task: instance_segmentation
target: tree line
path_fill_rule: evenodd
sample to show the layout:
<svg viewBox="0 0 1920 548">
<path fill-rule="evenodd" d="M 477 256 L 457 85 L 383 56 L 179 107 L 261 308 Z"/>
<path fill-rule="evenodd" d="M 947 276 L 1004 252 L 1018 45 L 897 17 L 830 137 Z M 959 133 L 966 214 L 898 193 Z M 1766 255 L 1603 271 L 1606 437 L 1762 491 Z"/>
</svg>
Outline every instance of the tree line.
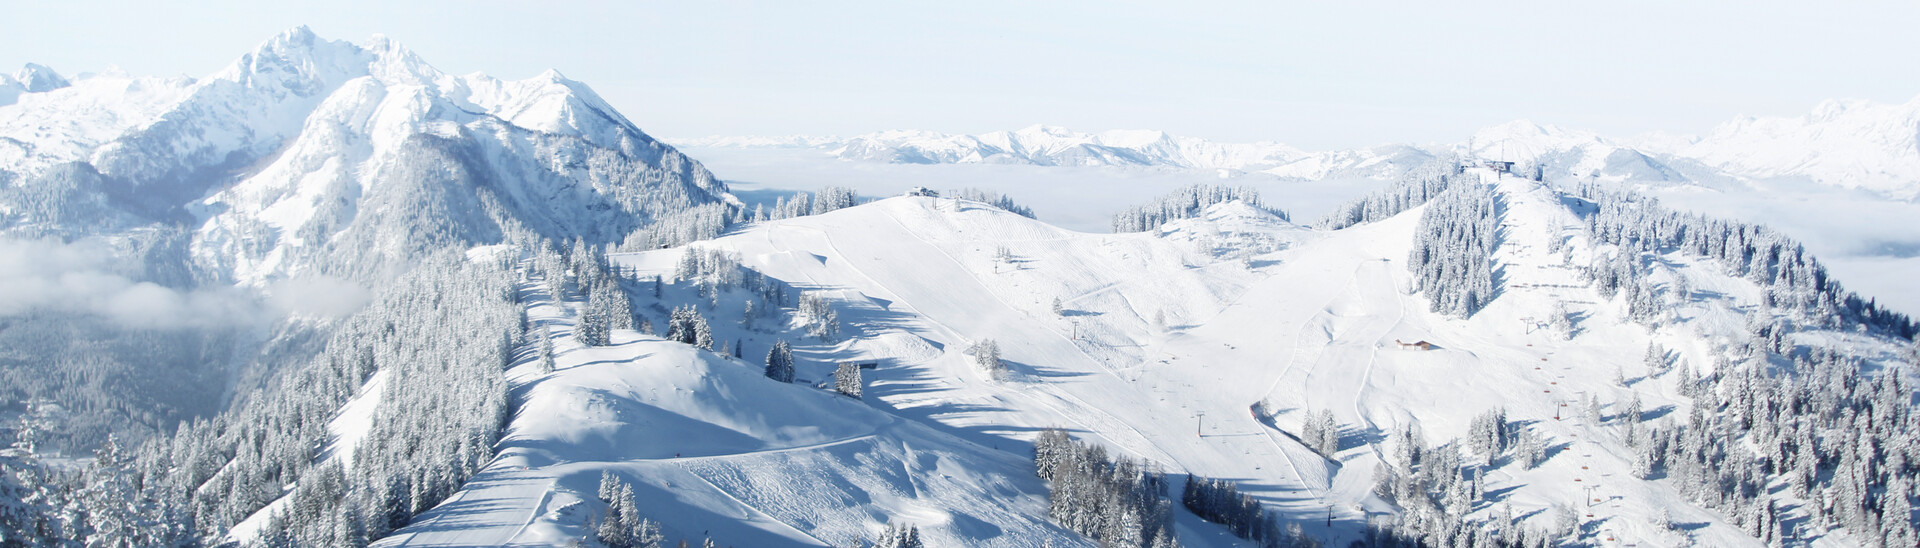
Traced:
<svg viewBox="0 0 1920 548">
<path fill-rule="evenodd" d="M 1203 215 L 1205 210 L 1215 204 L 1238 201 L 1252 207 L 1275 215 L 1283 220 L 1290 220 L 1289 215 L 1283 210 L 1267 206 L 1261 201 L 1258 191 L 1251 186 L 1231 187 L 1208 185 L 1194 185 L 1176 190 L 1146 203 L 1130 207 L 1114 215 L 1111 224 L 1113 233 L 1142 232 L 1153 230 L 1172 220 L 1195 218 Z"/>
</svg>

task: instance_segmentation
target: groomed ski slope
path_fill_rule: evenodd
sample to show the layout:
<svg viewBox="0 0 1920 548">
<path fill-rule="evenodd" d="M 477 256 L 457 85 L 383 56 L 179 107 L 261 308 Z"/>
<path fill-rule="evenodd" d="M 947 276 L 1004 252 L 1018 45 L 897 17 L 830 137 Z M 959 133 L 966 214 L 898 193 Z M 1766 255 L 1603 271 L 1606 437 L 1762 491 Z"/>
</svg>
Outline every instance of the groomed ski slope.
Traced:
<svg viewBox="0 0 1920 548">
<path fill-rule="evenodd" d="M 643 513 L 668 525 L 670 537 L 707 535 L 736 546 L 848 545 L 869 537 L 890 518 L 918 523 L 935 547 L 1085 543 L 1046 523 L 1044 487 L 1033 475 L 1027 441 L 1039 427 L 1061 426 L 1118 452 L 1155 461 L 1169 471 L 1230 479 L 1331 545 L 1344 545 L 1368 518 L 1394 509 L 1370 493 L 1390 432 L 1415 423 L 1430 446 L 1464 435 L 1472 417 L 1498 407 L 1551 442 L 1546 462 L 1529 471 L 1505 457 L 1485 479 L 1491 502 L 1475 506 L 1477 520 L 1509 509 L 1531 527 L 1547 528 L 1559 506 L 1577 511 L 1584 539 L 1597 545 L 1758 545 L 1717 515 L 1691 506 L 1669 484 L 1635 479 L 1616 427 L 1626 401 L 1639 394 L 1651 419 L 1687 413 L 1669 378 L 1648 378 L 1640 357 L 1653 339 L 1700 367 L 1713 363 L 1706 340 L 1740 332 L 1740 307 L 1759 294 L 1751 284 L 1674 257 L 1658 276 L 1686 276 L 1700 297 L 1678 309 L 1685 329 L 1656 333 L 1623 320 L 1623 304 L 1601 300 L 1572 269 L 1591 258 L 1576 210 L 1587 206 L 1519 178 L 1497 178 L 1503 233 L 1494 257 L 1503 289 L 1489 306 L 1466 321 L 1429 313 L 1404 264 L 1420 210 L 1340 231 L 1307 230 L 1233 202 L 1146 234 L 1076 234 L 968 201 L 903 196 L 821 215 L 763 223 L 697 246 L 736 252 L 745 266 L 806 291 L 827 291 L 843 325 L 839 342 L 801 339 L 794 330 L 743 331 L 734 305 L 703 309 L 722 345 L 740 339 L 746 363 L 630 332 L 616 332 L 615 346 L 581 349 L 566 336 L 575 302 L 560 307 L 535 296 L 534 322 L 560 328 L 561 368 L 541 377 L 528 361 L 511 373 L 521 402 L 500 457 L 461 493 L 384 543 L 429 545 L 542 544 L 578 537 L 601 505 L 591 497 L 600 470 L 615 470 L 636 483 Z M 864 403 L 799 383 L 783 386 L 761 377 L 758 358 L 779 338 L 794 341 L 800 379 L 827 380 L 837 361 L 871 361 Z M 1294 440 L 1304 414 L 1329 409 L 1341 424 L 1341 450 L 1327 460 Z M 1178 511 L 1180 537 L 1189 546 L 1239 546 L 1222 529 Z M 615 256 L 618 265 L 671 278 L 681 249 Z M 997 341 L 1011 374 L 995 380 L 976 368 L 966 349 L 984 338 Z M 1580 319 L 1571 341 L 1544 326 L 1553 304 L 1564 303 Z M 1603 424 L 1589 424 L 1578 410 L 1589 394 L 1603 402 Z M 647 314 L 660 324 L 677 297 L 672 288 Z M 1679 533 L 1650 526 L 1659 508 L 1670 508 Z M 1249 412 L 1258 400 L 1278 411 L 1268 422 Z M 1433 342 L 1432 351 L 1402 350 L 1395 340 Z M 1548 238 L 1564 238 L 1570 251 L 1549 254 Z"/>
</svg>

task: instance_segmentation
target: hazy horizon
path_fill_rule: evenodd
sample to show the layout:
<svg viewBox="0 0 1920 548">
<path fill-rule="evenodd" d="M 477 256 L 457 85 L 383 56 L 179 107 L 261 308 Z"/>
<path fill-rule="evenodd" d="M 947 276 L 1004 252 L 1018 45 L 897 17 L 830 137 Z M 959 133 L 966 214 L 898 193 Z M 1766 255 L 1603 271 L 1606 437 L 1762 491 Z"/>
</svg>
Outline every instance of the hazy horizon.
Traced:
<svg viewBox="0 0 1920 548">
<path fill-rule="evenodd" d="M 1087 130 L 1152 129 L 1222 141 L 1278 141 L 1314 150 L 1456 141 L 1479 128 L 1518 119 L 1623 137 L 1654 131 L 1696 135 L 1738 115 L 1797 116 L 1824 100 L 1850 98 L 1899 103 L 1920 95 L 1920 74 L 1891 69 L 1920 62 L 1907 31 L 1920 5 L 1887 3 L 1824 6 L 1632 2 L 1570 7 L 1511 3 L 1275 6 L 1256 2 L 1191 6 L 1089 3 L 904 6 L 876 2 L 827 6 L 740 3 L 677 5 L 475 3 L 456 9 L 412 3 L 347 2 L 296 6 L 236 3 L 188 9 L 140 4 L 20 4 L 0 29 L 0 68 L 36 61 L 69 75 L 117 66 L 133 75 L 207 76 L 275 34 L 305 24 L 323 37 L 363 42 L 374 33 L 388 35 L 443 71 L 525 79 L 551 67 L 588 84 L 648 132 L 659 136 L 857 134 L 895 128 L 973 134 L 1043 123 Z"/>
</svg>

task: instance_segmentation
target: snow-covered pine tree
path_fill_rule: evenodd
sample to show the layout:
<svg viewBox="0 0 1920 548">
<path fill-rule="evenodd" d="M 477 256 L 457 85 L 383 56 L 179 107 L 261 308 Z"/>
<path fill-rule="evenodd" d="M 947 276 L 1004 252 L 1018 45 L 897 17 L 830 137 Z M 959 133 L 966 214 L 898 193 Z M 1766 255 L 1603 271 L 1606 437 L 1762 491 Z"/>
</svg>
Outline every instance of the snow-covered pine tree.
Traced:
<svg viewBox="0 0 1920 548">
<path fill-rule="evenodd" d="M 977 367 L 992 378 L 999 379 L 1005 376 L 1007 370 L 1005 364 L 1002 360 L 999 348 L 996 342 L 991 339 L 980 339 L 969 350 Z"/>
<path fill-rule="evenodd" d="M 623 330 L 634 330 L 634 316 L 630 298 L 616 279 L 608 278 L 600 284 L 600 291 L 603 295 L 601 299 L 602 305 L 605 309 L 603 313 L 608 317 L 610 329 Z"/>
<path fill-rule="evenodd" d="M 577 341 L 586 346 L 604 346 L 608 344 L 610 336 L 609 318 L 605 314 L 604 308 L 592 306 L 591 302 L 581 313 L 575 324 L 575 337 Z"/>
<path fill-rule="evenodd" d="M 670 313 L 667 333 L 665 337 L 668 340 L 693 345 L 696 341 L 696 320 L 699 316 L 698 312 L 690 305 L 683 304 L 675 307 Z"/>
<path fill-rule="evenodd" d="M 540 365 L 539 369 L 542 374 L 552 373 L 555 369 L 555 351 L 552 340 L 550 327 L 543 327 L 538 330 L 538 343 Z"/>
<path fill-rule="evenodd" d="M 1048 485 L 1049 516 L 1068 530 L 1104 540 L 1123 538 L 1133 543 L 1107 542 L 1108 546 L 1179 546 L 1172 528 L 1171 502 L 1165 500 L 1166 478 L 1153 463 L 1120 457 L 1112 458 L 1103 447 L 1071 439 L 1062 429 L 1050 428 L 1042 431 L 1034 440 L 1036 470 Z"/>
<path fill-rule="evenodd" d="M 1475 417 L 1470 423 L 1468 443 L 1469 448 L 1487 462 L 1491 462 L 1506 449 L 1510 428 L 1504 408 L 1496 408 Z"/>
<path fill-rule="evenodd" d="M 886 531 L 874 543 L 874 548 L 924 548 L 917 526 L 912 524 L 901 523 L 897 524 L 889 524 Z"/>
<path fill-rule="evenodd" d="M 619 493 L 619 489 L 622 482 L 617 478 L 612 471 L 603 471 L 598 485 L 597 496 L 602 502 L 611 503 Z"/>
<path fill-rule="evenodd" d="M 710 326 L 703 316 L 696 314 L 692 316 L 693 345 L 699 348 L 710 351 L 714 349 L 714 341 L 712 332 Z"/>
<path fill-rule="evenodd" d="M 1516 431 L 1515 448 L 1515 456 L 1525 469 L 1532 469 L 1545 460 L 1547 447 L 1547 442 L 1533 428 L 1521 428 Z"/>
<path fill-rule="evenodd" d="M 1572 313 L 1567 307 L 1565 303 L 1557 300 L 1549 314 L 1550 329 L 1561 336 L 1562 340 L 1570 340 L 1575 333 L 1576 328 Z"/>
<path fill-rule="evenodd" d="M 1643 404 L 1638 392 L 1635 392 L 1626 409 L 1622 413 L 1620 423 L 1622 427 L 1622 437 L 1629 446 L 1637 446 L 1644 414 Z"/>
<path fill-rule="evenodd" d="M 1676 252 L 1714 259 L 1730 274 L 1747 278 L 1765 289 L 1764 304 L 1795 311 L 1815 326 L 1832 327 L 1857 324 L 1908 340 L 1920 333 L 1920 325 L 1904 314 L 1891 311 L 1834 283 L 1824 267 L 1797 242 L 1765 227 L 1709 218 L 1699 214 L 1675 212 L 1660 205 L 1659 201 L 1633 192 L 1606 188 L 1596 184 L 1578 185 L 1578 196 L 1596 203 L 1598 211 L 1584 216 L 1595 245 L 1616 245 L 1623 254 L 1660 253 Z"/>
<path fill-rule="evenodd" d="M 1170 220 L 1193 218 L 1202 215 L 1206 209 L 1216 204 L 1238 200 L 1253 208 L 1268 212 L 1284 220 L 1289 218 L 1284 210 L 1268 207 L 1261 202 L 1257 190 L 1251 187 L 1228 188 L 1223 186 L 1195 185 L 1177 190 L 1145 204 L 1134 206 L 1114 215 L 1111 227 L 1114 233 L 1142 232 L 1156 229 Z"/>
<path fill-rule="evenodd" d="M 793 381 L 795 373 L 793 358 L 789 344 L 784 340 L 778 340 L 770 350 L 765 361 L 765 369 L 764 374 L 769 378 L 781 382 L 789 383 Z"/>
<path fill-rule="evenodd" d="M 830 343 L 836 341 L 840 326 L 837 314 L 828 303 L 824 292 L 816 291 L 802 292 L 798 307 L 798 315 L 802 321 L 808 335 Z"/>
<path fill-rule="evenodd" d="M 975 188 L 962 188 L 947 191 L 947 197 L 956 200 L 967 200 L 979 202 L 1018 215 L 1032 219 L 1036 217 L 1031 209 L 1016 203 L 1009 197 L 999 193 Z"/>
<path fill-rule="evenodd" d="M 627 502 L 616 495 L 608 505 L 605 513 L 601 518 L 595 530 L 596 538 L 610 548 L 628 548 L 626 541 L 627 531 L 623 524 Z"/>
<path fill-rule="evenodd" d="M 1369 195 L 1338 206 L 1315 224 L 1325 229 L 1336 230 L 1359 224 L 1382 220 L 1425 203 L 1451 186 L 1454 178 L 1459 177 L 1456 169 L 1462 161 L 1456 157 L 1441 157 L 1410 170 L 1399 181 L 1388 187 Z"/>
<path fill-rule="evenodd" d="M 1329 459 L 1334 458 L 1339 449 L 1339 428 L 1335 417 L 1331 410 L 1308 411 L 1303 420 L 1301 441 L 1310 449 Z"/>
<path fill-rule="evenodd" d="M 854 190 L 850 188 L 833 186 L 827 186 L 822 188 L 816 193 L 811 214 L 816 215 L 854 206 L 858 204 L 858 197 Z"/>
<path fill-rule="evenodd" d="M 1432 311 L 1458 317 L 1469 317 L 1490 301 L 1496 292 L 1491 256 L 1497 243 L 1499 216 L 1497 198 L 1491 186 L 1463 179 L 1432 199 L 1417 225 L 1413 247 L 1409 254 L 1409 269 L 1416 274 L 1416 287 L 1427 295 Z"/>
<path fill-rule="evenodd" d="M 841 362 L 837 367 L 835 373 L 835 390 L 844 395 L 857 399 L 862 399 L 862 375 L 860 367 L 855 362 Z"/>
</svg>

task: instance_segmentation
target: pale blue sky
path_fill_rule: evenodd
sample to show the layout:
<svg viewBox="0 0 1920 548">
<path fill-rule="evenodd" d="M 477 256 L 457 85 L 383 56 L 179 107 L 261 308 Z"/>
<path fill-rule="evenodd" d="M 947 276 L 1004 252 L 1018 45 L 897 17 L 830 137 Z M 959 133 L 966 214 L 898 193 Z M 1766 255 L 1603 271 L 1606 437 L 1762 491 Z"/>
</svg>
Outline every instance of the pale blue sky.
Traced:
<svg viewBox="0 0 1920 548">
<path fill-rule="evenodd" d="M 1083 129 L 1150 128 L 1223 140 L 1277 140 L 1310 149 L 1460 140 L 1477 128 L 1519 118 L 1623 136 L 1658 129 L 1697 134 L 1737 114 L 1799 115 L 1821 99 L 1847 97 L 1901 103 L 1920 94 L 1920 3 L 1906 2 L 1353 2 L 1280 3 L 1082 2 L 710 2 L 632 3 L 355 1 L 288 7 L 276 2 L 195 2 L 191 9 L 150 2 L 7 2 L 0 20 L 0 67 L 40 61 L 68 74 L 116 65 L 133 74 L 205 76 L 278 31 L 305 23 L 327 38 L 361 41 L 373 33 L 386 33 L 444 71 L 524 78 L 550 67 L 589 84 L 649 132 L 661 136 L 724 134 L 852 134 L 898 127 L 975 133 L 1045 122 Z"/>
</svg>

